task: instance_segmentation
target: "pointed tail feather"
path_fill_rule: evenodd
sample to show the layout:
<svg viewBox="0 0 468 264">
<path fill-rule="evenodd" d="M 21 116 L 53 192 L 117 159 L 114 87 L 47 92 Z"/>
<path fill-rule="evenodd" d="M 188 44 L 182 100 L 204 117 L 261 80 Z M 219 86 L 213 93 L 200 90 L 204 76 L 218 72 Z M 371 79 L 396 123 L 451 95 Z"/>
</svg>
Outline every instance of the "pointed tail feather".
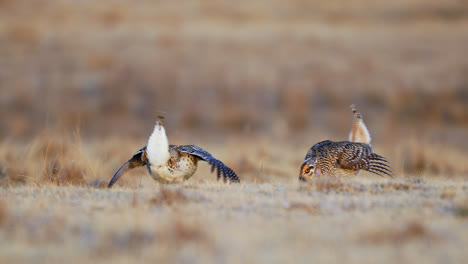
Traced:
<svg viewBox="0 0 468 264">
<path fill-rule="evenodd" d="M 384 176 L 386 175 L 392 177 L 392 170 L 390 166 L 388 161 L 383 157 L 377 154 L 373 153 L 372 154 L 370 158 L 370 162 L 368 167 L 366 170 L 370 172 L 374 173 L 380 176 Z"/>
</svg>

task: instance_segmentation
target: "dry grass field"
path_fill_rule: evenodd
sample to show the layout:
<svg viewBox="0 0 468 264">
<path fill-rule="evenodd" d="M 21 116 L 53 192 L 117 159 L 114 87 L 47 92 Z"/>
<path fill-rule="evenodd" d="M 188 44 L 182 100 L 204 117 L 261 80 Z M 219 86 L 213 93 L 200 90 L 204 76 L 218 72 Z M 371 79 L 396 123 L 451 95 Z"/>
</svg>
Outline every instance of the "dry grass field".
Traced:
<svg viewBox="0 0 468 264">
<path fill-rule="evenodd" d="M 110 190 L 71 186 L 33 186 L 1 189 L 2 203 L 0 209 L 0 249 L 3 263 L 113 263 L 146 262 L 183 263 L 308 263 L 312 262 L 331 263 L 464 263 L 467 257 L 466 246 L 468 242 L 468 182 L 461 180 L 429 179 L 418 180 L 402 179 L 382 180 L 361 179 L 347 182 L 322 182 L 299 186 L 297 182 L 281 183 L 226 185 L 214 183 L 189 183 L 179 186 L 158 187 L 155 183 L 143 180 L 144 187 L 120 187 Z"/>
<path fill-rule="evenodd" d="M 354 0 L 350 1 L 324 0 L 263 0 L 243 1 L 190 0 L 184 1 L 0 0 L 0 263 L 266 263 L 465 263 L 468 258 L 468 81 L 468 2 L 461 0 Z M 105 188 L 117 168 L 146 143 L 157 115 L 162 112 L 166 117 L 166 129 L 171 144 L 193 144 L 203 147 L 237 172 L 243 183 L 228 185 L 217 183 L 207 164 L 201 163 L 195 175 L 184 184 L 163 186 L 153 181 L 143 168 L 132 170 L 111 189 Z M 362 172 L 353 179 L 327 180 L 298 184 L 298 169 L 307 151 L 316 142 L 327 139 L 346 140 L 351 123 L 349 104 L 357 104 L 372 135 L 374 151 L 390 160 L 394 173 L 394 178 L 383 178 Z"/>
<path fill-rule="evenodd" d="M 160 261 L 167 263 L 288 263 L 292 262 L 351 263 L 463 263 L 468 256 L 465 249 L 468 244 L 468 183 L 463 160 L 467 156 L 445 156 L 459 159 L 458 172 L 428 164 L 414 164 L 415 168 L 423 171 L 418 174 L 407 174 L 398 162 L 402 157 L 382 150 L 396 166 L 395 178 L 381 178 L 362 171 L 355 179 L 319 181 L 299 185 L 298 169 L 307 148 L 298 144 L 273 144 L 262 139 L 253 147 L 237 139 L 219 144 L 210 144 L 205 147 L 237 171 L 243 183 L 229 185 L 217 183 L 207 164 L 201 163 L 195 175 L 183 185 L 160 185 L 152 180 L 143 168 L 129 172 L 111 189 L 105 188 L 114 172 L 142 143 L 111 140 L 90 144 L 71 139 L 61 141 L 57 138 L 42 138 L 27 146 L 3 144 L 0 158 L 18 164 L 2 175 L 0 194 L 0 254 L 4 263 L 119 263 Z M 27 164 L 24 171 L 10 172 L 22 163 Z"/>
</svg>

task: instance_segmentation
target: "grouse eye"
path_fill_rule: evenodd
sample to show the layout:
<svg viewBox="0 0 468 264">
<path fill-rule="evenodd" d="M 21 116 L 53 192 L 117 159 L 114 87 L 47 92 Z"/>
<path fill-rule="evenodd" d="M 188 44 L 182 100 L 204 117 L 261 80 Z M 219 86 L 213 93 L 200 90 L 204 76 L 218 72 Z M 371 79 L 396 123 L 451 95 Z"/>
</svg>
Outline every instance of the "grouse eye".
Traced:
<svg viewBox="0 0 468 264">
<path fill-rule="evenodd" d="M 311 169 L 309 166 L 307 167 L 306 167 L 304 171 L 305 173 L 309 173 Z"/>
</svg>

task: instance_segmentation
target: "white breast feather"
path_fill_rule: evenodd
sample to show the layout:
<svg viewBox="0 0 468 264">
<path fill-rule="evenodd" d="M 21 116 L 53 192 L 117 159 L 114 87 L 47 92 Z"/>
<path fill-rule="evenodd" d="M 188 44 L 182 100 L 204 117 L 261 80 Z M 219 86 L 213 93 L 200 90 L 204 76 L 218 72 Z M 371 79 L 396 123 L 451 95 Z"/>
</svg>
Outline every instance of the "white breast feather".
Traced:
<svg viewBox="0 0 468 264">
<path fill-rule="evenodd" d="M 170 158 L 169 149 L 169 145 L 165 130 L 161 123 L 158 120 L 155 126 L 154 130 L 148 141 L 147 148 L 147 154 L 149 162 L 152 166 L 165 165 Z"/>
</svg>

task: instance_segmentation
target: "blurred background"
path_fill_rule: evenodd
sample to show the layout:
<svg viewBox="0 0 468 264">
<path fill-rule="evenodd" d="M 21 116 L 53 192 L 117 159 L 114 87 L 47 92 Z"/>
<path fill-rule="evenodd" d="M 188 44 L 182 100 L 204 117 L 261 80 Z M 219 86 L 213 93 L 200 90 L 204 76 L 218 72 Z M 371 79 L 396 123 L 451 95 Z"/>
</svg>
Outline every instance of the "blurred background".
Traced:
<svg viewBox="0 0 468 264">
<path fill-rule="evenodd" d="M 78 163 L 67 169 L 88 178 L 105 178 L 135 151 L 145 144 L 159 113 L 165 113 L 169 139 L 174 144 L 199 144 L 239 171 L 258 176 L 260 168 L 263 173 L 296 179 L 296 171 L 309 147 L 323 139 L 346 140 L 352 119 L 350 104 L 355 103 L 362 114 L 373 138 L 373 146 L 391 160 L 397 173 L 402 175 L 424 173 L 451 175 L 466 174 L 468 150 L 468 2 L 463 0 L 354 0 L 350 1 L 322 0 L 190 1 L 78 1 L 68 0 L 32 1 L 0 0 L 0 136 L 1 142 L 0 161 L 7 176 L 24 182 L 38 170 L 49 178 L 71 161 Z M 24 158 L 38 163 L 33 169 L 25 167 Z M 109 164 L 109 168 L 100 169 L 99 163 Z M 74 143 L 82 149 L 77 155 Z M 285 156 L 289 158 L 286 165 L 281 163 Z M 263 170 L 263 161 L 270 170 Z"/>
</svg>

